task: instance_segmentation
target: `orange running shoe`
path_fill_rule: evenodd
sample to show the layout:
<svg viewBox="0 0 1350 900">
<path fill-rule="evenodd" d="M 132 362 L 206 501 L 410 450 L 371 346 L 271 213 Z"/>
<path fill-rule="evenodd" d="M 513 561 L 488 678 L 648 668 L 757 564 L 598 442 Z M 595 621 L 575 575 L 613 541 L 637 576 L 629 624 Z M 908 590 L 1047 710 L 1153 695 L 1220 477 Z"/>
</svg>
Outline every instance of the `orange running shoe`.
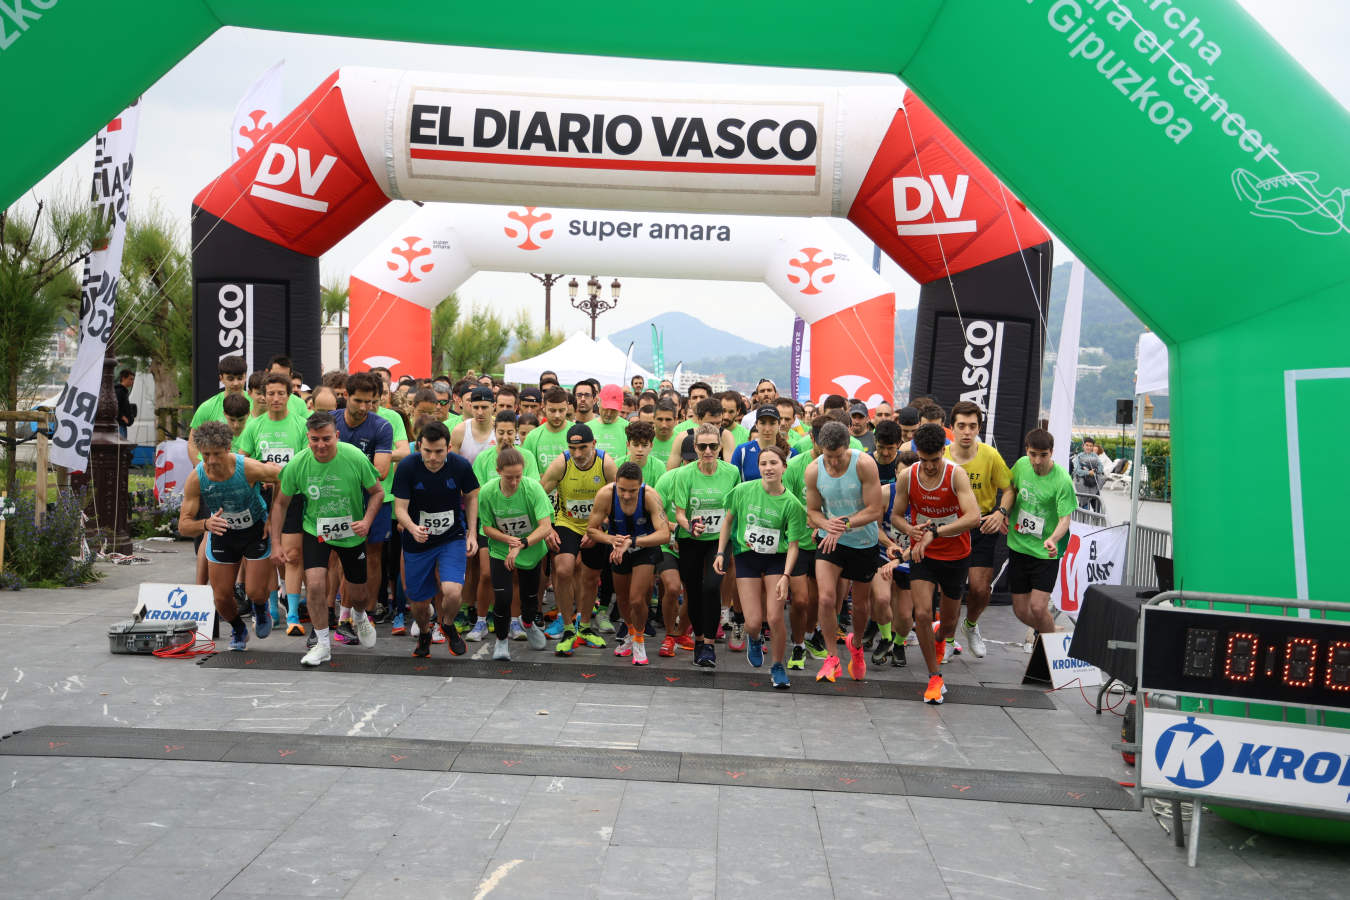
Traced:
<svg viewBox="0 0 1350 900">
<path fill-rule="evenodd" d="M 944 701 L 943 696 L 946 692 L 944 681 L 941 675 L 932 675 L 929 679 L 927 688 L 924 693 L 924 702 L 933 705 L 941 705 Z"/>
<path fill-rule="evenodd" d="M 839 658 L 833 654 L 825 658 L 820 669 L 817 674 L 816 681 L 828 681 L 834 683 L 841 670 Z"/>
<path fill-rule="evenodd" d="M 662 641 L 658 652 L 660 657 L 675 657 L 676 639 L 668 634 Z"/>
<path fill-rule="evenodd" d="M 863 649 L 860 645 L 855 645 L 853 639 L 854 635 L 850 632 L 845 639 L 845 645 L 850 654 L 850 660 L 847 667 L 849 676 L 856 681 L 864 680 L 867 669 L 867 665 Z"/>
<path fill-rule="evenodd" d="M 685 634 L 676 638 L 675 642 L 678 649 L 692 652 L 695 648 L 695 642 L 691 634 Z"/>
</svg>

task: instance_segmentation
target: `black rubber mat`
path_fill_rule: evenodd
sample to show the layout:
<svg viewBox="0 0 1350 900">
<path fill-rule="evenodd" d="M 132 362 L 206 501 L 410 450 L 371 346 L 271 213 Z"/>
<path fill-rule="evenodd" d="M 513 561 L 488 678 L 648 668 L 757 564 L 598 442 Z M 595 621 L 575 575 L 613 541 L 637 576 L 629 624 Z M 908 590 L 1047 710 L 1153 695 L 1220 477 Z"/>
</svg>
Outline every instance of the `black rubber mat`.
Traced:
<svg viewBox="0 0 1350 900">
<path fill-rule="evenodd" d="M 424 659 L 355 649 L 335 653 L 333 660 L 316 670 L 302 669 L 297 652 L 253 651 L 217 653 L 198 662 L 207 668 L 278 670 L 363 674 L 412 675 L 626 685 L 650 687 L 688 687 L 740 691 L 772 691 L 767 667 L 759 672 L 738 672 L 696 669 L 687 664 L 640 667 L 603 660 L 516 661 L 503 662 L 436 656 Z M 917 680 L 888 677 L 855 682 L 845 676 L 834 683 L 815 681 L 813 673 L 793 673 L 791 692 L 922 702 L 923 685 Z M 1053 702 L 1042 690 L 949 684 L 945 703 L 1037 709 L 1055 709 Z"/>
<path fill-rule="evenodd" d="M 1133 809 L 1132 796 L 1117 783 L 1105 778 L 825 760 L 574 747 L 291 734 L 52 725 L 16 732 L 0 739 L 0 755 L 204 760 L 249 763 L 269 763 L 568 777 L 580 777 L 866 793 L 1118 810 Z"/>
</svg>

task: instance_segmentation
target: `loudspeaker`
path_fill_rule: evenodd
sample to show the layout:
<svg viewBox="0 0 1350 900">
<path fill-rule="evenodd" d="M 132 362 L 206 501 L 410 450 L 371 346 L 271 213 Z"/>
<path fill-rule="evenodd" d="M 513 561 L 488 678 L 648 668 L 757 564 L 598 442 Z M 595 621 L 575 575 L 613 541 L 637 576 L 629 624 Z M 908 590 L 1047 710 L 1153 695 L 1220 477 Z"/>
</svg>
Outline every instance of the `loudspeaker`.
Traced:
<svg viewBox="0 0 1350 900">
<path fill-rule="evenodd" d="M 1116 423 L 1122 425 L 1128 425 L 1133 424 L 1133 400 L 1129 399 L 1118 399 L 1116 402 Z"/>
</svg>

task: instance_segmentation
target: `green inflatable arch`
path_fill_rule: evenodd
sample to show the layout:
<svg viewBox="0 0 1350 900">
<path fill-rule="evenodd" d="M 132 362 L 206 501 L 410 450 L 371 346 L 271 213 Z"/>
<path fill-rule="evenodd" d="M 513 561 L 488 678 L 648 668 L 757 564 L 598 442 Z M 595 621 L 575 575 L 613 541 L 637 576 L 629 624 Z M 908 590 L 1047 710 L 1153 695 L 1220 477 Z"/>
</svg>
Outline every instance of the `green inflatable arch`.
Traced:
<svg viewBox="0 0 1350 900">
<path fill-rule="evenodd" d="M 1350 270 L 1345 213 L 1350 187 L 1350 116 L 1234 3 L 1224 0 L 842 0 L 826 5 L 790 0 L 688 0 L 676 6 L 595 0 L 584 8 L 531 0 L 505 7 L 426 0 L 381 4 L 360 0 L 23 0 L 0 9 L 0 114 L 10 129 L 0 199 L 6 206 L 221 25 L 471 46 L 883 72 L 900 76 L 1170 347 L 1177 583 L 1194 590 L 1336 600 L 1342 580 L 1339 516 L 1350 492 L 1326 458 L 1349 443 L 1350 377 Z"/>
</svg>

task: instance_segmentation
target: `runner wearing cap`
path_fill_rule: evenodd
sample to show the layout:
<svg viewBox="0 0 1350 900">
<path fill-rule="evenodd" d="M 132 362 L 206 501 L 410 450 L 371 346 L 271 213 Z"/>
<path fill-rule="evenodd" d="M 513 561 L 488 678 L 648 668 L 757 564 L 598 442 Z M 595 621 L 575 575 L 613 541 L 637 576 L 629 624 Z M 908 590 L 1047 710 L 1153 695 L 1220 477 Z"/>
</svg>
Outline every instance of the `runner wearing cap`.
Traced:
<svg viewBox="0 0 1350 900">
<path fill-rule="evenodd" d="M 567 431 L 567 450 L 550 464 L 540 480 L 546 492 L 556 491 L 554 533 L 549 536 L 549 546 L 553 553 L 554 590 L 559 614 L 564 623 L 562 637 L 554 648 L 558 655 L 571 656 L 578 640 L 591 647 L 602 648 L 606 643 L 591 625 L 593 603 L 599 586 L 600 572 L 608 563 L 608 548 L 595 542 L 586 532 L 597 493 L 602 486 L 614 480 L 617 468 L 613 459 L 596 450 L 594 436 L 588 424 L 575 423 Z M 580 630 L 576 629 L 573 620 L 574 611 L 580 614 Z"/>
<path fill-rule="evenodd" d="M 624 393 L 621 387 L 611 383 L 601 388 L 599 399 L 599 419 L 588 422 L 595 437 L 597 449 L 616 459 L 624 453 L 626 443 L 625 430 L 628 423 L 620 414 L 623 406 Z"/>
<path fill-rule="evenodd" d="M 470 389 L 468 393 L 471 418 L 456 425 L 451 433 L 451 451 L 463 457 L 472 464 L 482 449 L 494 443 L 495 439 L 493 428 L 494 400 L 491 388 L 479 386 Z"/>
<path fill-rule="evenodd" d="M 896 411 L 895 420 L 901 430 L 901 447 L 913 451 L 912 441 L 914 433 L 920 423 L 919 411 L 914 406 L 906 406 Z"/>
<path fill-rule="evenodd" d="M 669 540 L 670 530 L 659 493 L 644 482 L 642 470 L 637 463 L 627 462 L 617 467 L 615 482 L 605 485 L 596 493 L 594 507 L 589 518 L 587 535 L 597 546 L 610 548 L 608 559 L 613 575 L 615 592 L 623 619 L 628 625 L 627 634 L 615 651 L 615 656 L 631 656 L 634 665 L 644 666 L 648 664 L 645 642 L 645 628 L 655 569 L 660 557 L 660 547 Z M 634 428 L 645 423 L 635 423 L 629 427 Z"/>
<path fill-rule="evenodd" d="M 869 452 L 875 450 L 876 442 L 869 418 L 869 411 L 864 403 L 856 402 L 851 405 L 849 410 L 850 418 L 850 434 L 861 443 L 863 449 Z"/>
<path fill-rule="evenodd" d="M 521 414 L 533 414 L 537 418 L 542 416 L 541 407 L 543 400 L 543 393 L 539 387 L 525 387 L 520 391 L 519 400 L 519 410 Z"/>
<path fill-rule="evenodd" d="M 567 450 L 568 412 L 568 393 L 561 388 L 554 386 L 544 396 L 543 410 L 544 416 L 543 423 L 526 436 L 520 448 L 524 454 L 533 457 L 540 472 L 546 471 L 549 466 Z"/>
<path fill-rule="evenodd" d="M 483 531 L 487 535 L 493 596 L 495 646 L 493 659 L 510 660 L 509 641 L 516 622 L 510 618 L 513 597 L 518 590 L 524 622 L 523 634 L 532 650 L 546 650 L 546 637 L 535 621 L 538 615 L 540 586 L 547 537 L 552 531 L 552 504 L 538 481 L 523 474 L 529 458 L 507 444 L 495 457 L 496 475 L 480 489 L 479 506 Z"/>
<path fill-rule="evenodd" d="M 757 480 L 760 476 L 759 457 L 763 449 L 772 446 L 780 446 L 788 457 L 796 455 L 796 451 L 788 449 L 786 439 L 780 439 L 779 429 L 780 417 L 777 406 L 772 404 L 766 404 L 757 410 L 755 419 L 752 424 L 756 429 L 756 437 L 738 445 L 733 451 L 730 461 L 740 472 L 743 481 Z"/>
</svg>

